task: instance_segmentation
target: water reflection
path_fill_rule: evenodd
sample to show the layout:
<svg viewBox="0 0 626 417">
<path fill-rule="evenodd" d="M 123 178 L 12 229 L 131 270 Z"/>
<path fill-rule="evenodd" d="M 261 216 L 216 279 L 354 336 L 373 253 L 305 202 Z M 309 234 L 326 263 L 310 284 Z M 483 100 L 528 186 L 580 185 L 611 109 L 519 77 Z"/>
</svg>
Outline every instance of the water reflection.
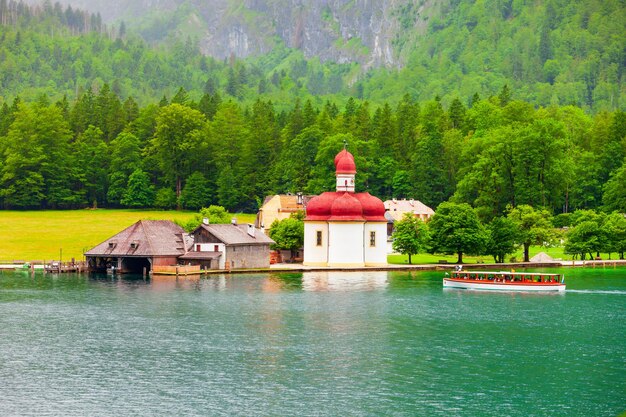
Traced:
<svg viewBox="0 0 626 417">
<path fill-rule="evenodd" d="M 177 277 L 168 275 L 156 275 L 151 277 L 148 281 L 152 290 L 159 292 L 165 292 L 174 290 L 215 291 L 222 291 L 226 289 L 226 283 L 227 281 L 225 275 L 218 275 L 205 278 L 199 274 L 197 275 L 182 275 Z"/>
<path fill-rule="evenodd" d="M 352 272 L 339 272 L 319 271 L 317 272 L 308 272 L 303 274 L 302 283 L 302 289 L 306 291 L 364 291 L 385 289 L 388 285 L 387 272 L 383 271 L 362 272 L 358 273 Z"/>
<path fill-rule="evenodd" d="M 216 275 L 179 275 L 178 277 L 169 275 L 156 275 L 149 277 L 143 277 L 139 275 L 127 275 L 117 276 L 93 274 L 89 276 L 91 281 L 104 286 L 110 286 L 124 290 L 142 288 L 149 291 L 165 292 L 176 290 L 220 291 L 227 290 L 235 290 L 251 292 L 278 293 L 290 290 L 319 292 L 330 291 L 368 291 L 386 289 L 394 279 L 394 274 L 384 271 L 357 272 L 351 271 L 336 272 L 330 271 L 316 271 L 318 272 L 290 273 L 246 274 L 228 275 L 224 274 Z M 396 285 L 402 286 L 407 284 L 395 279 Z M 405 275 L 405 282 L 407 277 L 412 281 L 413 275 Z M 431 280 L 421 280 L 422 284 Z"/>
<path fill-rule="evenodd" d="M 124 291 L 141 289 L 145 291 L 152 291 L 165 293 L 171 291 L 189 290 L 198 291 L 220 291 L 231 290 L 251 292 L 278 293 L 285 290 L 302 290 L 302 273 L 275 274 L 238 274 L 234 275 L 226 274 L 202 275 L 155 275 L 147 277 L 129 274 L 121 275 L 89 274 L 88 277 L 90 282 L 99 286 L 118 289 Z"/>
<path fill-rule="evenodd" d="M 455 288 L 444 287 L 442 290 L 445 294 L 458 294 L 459 296 L 463 296 L 467 294 L 470 296 L 491 296 L 496 297 L 498 296 L 512 298 L 530 298 L 553 297 L 561 297 L 565 296 L 566 291 L 530 291 L 498 290 L 490 290 Z"/>
</svg>

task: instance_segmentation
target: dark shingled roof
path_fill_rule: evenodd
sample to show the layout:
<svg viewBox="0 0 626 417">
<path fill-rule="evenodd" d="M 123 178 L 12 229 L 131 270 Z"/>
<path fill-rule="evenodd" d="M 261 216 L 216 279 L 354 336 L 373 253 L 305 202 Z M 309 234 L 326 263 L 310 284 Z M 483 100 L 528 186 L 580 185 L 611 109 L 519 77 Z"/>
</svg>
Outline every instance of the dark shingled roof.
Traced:
<svg viewBox="0 0 626 417">
<path fill-rule="evenodd" d="M 255 237 L 250 236 L 247 232 L 248 228 L 247 224 L 243 225 L 223 224 L 203 224 L 198 228 L 203 228 L 225 244 L 230 245 L 259 245 L 276 243 L 259 229 L 255 229 Z"/>
<path fill-rule="evenodd" d="M 186 253 L 185 247 L 189 242 L 185 232 L 181 227 L 170 221 L 162 220 L 140 220 L 119 233 L 103 242 L 85 253 L 86 256 L 124 256 L 143 257 L 166 256 L 178 256 Z"/>
</svg>

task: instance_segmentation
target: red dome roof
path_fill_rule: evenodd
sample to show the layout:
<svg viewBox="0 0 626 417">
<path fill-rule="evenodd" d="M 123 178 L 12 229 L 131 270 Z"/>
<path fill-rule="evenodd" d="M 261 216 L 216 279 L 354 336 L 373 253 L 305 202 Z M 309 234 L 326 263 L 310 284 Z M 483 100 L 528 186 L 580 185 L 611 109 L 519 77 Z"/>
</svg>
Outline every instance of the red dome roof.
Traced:
<svg viewBox="0 0 626 417">
<path fill-rule="evenodd" d="M 330 217 L 331 213 L 331 207 L 334 201 L 339 195 L 339 193 L 333 192 L 325 192 L 320 195 L 313 198 L 307 203 L 306 210 L 306 220 L 313 221 L 325 221 Z"/>
<path fill-rule="evenodd" d="M 362 205 L 351 193 L 346 192 L 334 200 L 331 207 L 331 216 L 327 219 L 330 221 L 364 221 Z"/>
<path fill-rule="evenodd" d="M 361 204 L 363 212 L 363 217 L 368 221 L 386 221 L 385 216 L 385 209 L 384 204 L 381 200 L 365 191 L 364 193 L 358 193 L 353 195 Z"/>
<path fill-rule="evenodd" d="M 385 210 L 383 202 L 379 199 L 366 192 L 362 193 L 334 192 L 325 192 L 320 195 L 311 199 L 306 206 L 306 221 L 325 221 L 329 220 L 334 221 L 386 221 L 384 216 Z"/>
<path fill-rule="evenodd" d="M 334 162 L 335 166 L 336 166 L 340 158 L 347 156 L 351 157 L 354 160 L 353 155 L 344 148 L 344 149 L 339 152 L 335 157 Z"/>
<path fill-rule="evenodd" d="M 335 160 L 336 174 L 354 174 L 357 172 L 355 163 L 353 155 L 345 149 L 344 149 L 336 155 Z"/>
</svg>

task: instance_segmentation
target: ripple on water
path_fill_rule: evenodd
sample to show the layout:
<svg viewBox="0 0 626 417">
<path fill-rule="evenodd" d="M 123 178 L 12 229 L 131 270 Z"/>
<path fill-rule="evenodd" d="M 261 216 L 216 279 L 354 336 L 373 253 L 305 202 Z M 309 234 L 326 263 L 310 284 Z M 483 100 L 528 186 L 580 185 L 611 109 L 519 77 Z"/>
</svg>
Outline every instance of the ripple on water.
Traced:
<svg viewBox="0 0 626 417">
<path fill-rule="evenodd" d="M 433 273 L 390 273 L 364 274 L 317 274 L 285 277 L 264 275 L 196 280 L 101 280 L 58 278 L 53 284 L 3 275 L 0 284 L 0 415 L 108 416 L 119 415 L 322 415 L 346 415 L 447 416 L 451 415 L 568 416 L 615 415 L 623 405 L 626 335 L 620 283 L 614 279 L 604 288 L 584 288 L 586 277 L 567 274 L 576 292 L 558 296 L 442 291 L 440 278 Z"/>
</svg>

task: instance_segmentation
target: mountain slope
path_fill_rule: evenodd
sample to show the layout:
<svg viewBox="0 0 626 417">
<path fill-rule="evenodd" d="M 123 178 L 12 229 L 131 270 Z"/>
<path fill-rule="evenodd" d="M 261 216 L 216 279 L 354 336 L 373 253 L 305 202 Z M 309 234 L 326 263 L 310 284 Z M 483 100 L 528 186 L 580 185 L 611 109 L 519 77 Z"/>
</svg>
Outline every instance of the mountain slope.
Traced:
<svg viewBox="0 0 626 417">
<path fill-rule="evenodd" d="M 273 78 L 275 86 L 293 85 L 304 94 L 320 95 L 329 93 L 355 96 L 379 102 L 397 99 L 407 93 L 422 101 L 437 95 L 447 102 L 457 97 L 468 104 L 473 94 L 494 95 L 507 84 L 516 97 L 544 106 L 552 104 L 575 104 L 595 111 L 625 107 L 624 81 L 626 26 L 626 9 L 622 2 L 605 0 L 552 0 L 523 2 L 508 0 L 325 0 L 313 1 L 291 0 L 138 0 L 131 2 L 120 0 L 64 0 L 105 14 L 110 19 L 124 19 L 129 32 L 138 33 L 152 45 L 168 45 L 173 51 L 183 44 L 220 59 L 245 58 L 260 71 L 249 84 L 254 87 Z M 200 85 L 185 84 L 185 88 L 200 89 Z"/>
</svg>

